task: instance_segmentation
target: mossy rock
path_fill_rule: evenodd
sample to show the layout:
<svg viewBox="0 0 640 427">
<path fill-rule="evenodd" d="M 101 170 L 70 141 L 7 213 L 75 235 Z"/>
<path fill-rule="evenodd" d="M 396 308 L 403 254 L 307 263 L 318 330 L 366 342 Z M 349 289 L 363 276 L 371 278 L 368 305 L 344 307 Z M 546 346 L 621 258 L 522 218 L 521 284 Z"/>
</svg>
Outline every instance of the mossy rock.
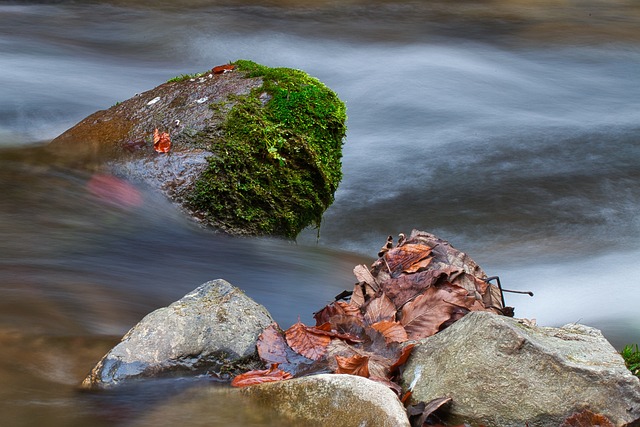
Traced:
<svg viewBox="0 0 640 427">
<path fill-rule="evenodd" d="M 341 167 L 342 146 L 346 130 L 346 111 L 344 103 L 320 81 L 301 71 L 287 68 L 271 68 L 240 59 L 231 71 L 216 75 L 213 71 L 177 77 L 158 87 L 90 116 L 52 141 L 50 148 L 69 150 L 69 157 L 85 164 L 105 166 L 114 173 L 146 183 L 159 189 L 199 221 L 233 234 L 275 235 L 293 238 L 308 225 L 318 225 L 325 210 L 332 202 L 342 176 Z M 151 137 L 155 128 L 170 133 L 172 147 L 168 154 L 155 153 Z"/>
</svg>

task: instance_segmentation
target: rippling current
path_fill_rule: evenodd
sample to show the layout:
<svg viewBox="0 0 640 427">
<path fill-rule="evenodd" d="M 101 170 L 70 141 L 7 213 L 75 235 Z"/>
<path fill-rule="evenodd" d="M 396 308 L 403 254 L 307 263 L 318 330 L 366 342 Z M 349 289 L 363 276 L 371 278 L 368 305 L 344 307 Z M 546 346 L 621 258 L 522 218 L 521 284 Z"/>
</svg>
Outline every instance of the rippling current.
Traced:
<svg viewBox="0 0 640 427">
<path fill-rule="evenodd" d="M 102 2 L 0 2 L 0 376 L 0 410 L 3 426 L 119 426 L 172 425 L 172 421 L 157 414 L 157 403 L 188 386 L 179 383 L 96 395 L 79 394 L 75 387 L 101 356 L 142 316 L 177 299 L 208 279 L 225 278 L 267 307 L 283 328 L 310 315 L 353 284 L 352 266 L 371 262 L 386 237 L 417 228 L 434 233 L 471 255 L 490 275 L 499 275 L 505 288 L 533 290 L 535 297 L 506 295 L 519 317 L 536 318 L 542 326 L 578 322 L 599 327 L 616 347 L 640 341 L 640 276 L 636 267 L 640 258 L 640 38 L 640 6 L 628 1 L 595 1 L 576 7 L 560 1 L 532 2 L 331 2 L 327 1 L 217 2 L 195 0 L 177 3 L 138 1 Z M 133 183 L 129 189 L 135 203 L 104 198 L 92 190 L 92 176 L 42 154 L 39 147 L 86 116 L 182 74 L 198 72 L 237 59 L 302 69 L 324 81 L 347 103 L 349 119 L 343 162 L 344 179 L 319 230 L 305 230 L 295 243 L 272 239 L 242 239 L 225 237 L 194 225 L 161 197 Z M 274 425 L 282 423 L 235 403 L 195 409 L 184 425 Z"/>
</svg>

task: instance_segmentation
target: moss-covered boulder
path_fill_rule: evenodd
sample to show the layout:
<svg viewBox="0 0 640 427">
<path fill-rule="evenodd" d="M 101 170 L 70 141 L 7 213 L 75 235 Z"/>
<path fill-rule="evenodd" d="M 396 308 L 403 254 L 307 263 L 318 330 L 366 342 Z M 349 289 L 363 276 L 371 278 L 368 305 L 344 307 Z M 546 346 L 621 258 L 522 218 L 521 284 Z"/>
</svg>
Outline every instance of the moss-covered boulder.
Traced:
<svg viewBox="0 0 640 427">
<path fill-rule="evenodd" d="M 160 190 L 195 218 L 204 223 L 233 234 L 295 236 L 308 225 L 319 224 L 323 212 L 333 201 L 335 191 L 342 177 L 341 168 L 342 145 L 346 130 L 346 112 L 344 103 L 320 81 L 299 70 L 267 67 L 249 61 L 242 60 L 195 75 L 184 75 L 90 116 L 52 141 L 50 147 L 57 151 L 64 150 L 69 157 L 91 167 L 108 168 L 112 173 L 145 183 Z M 171 148 L 167 153 L 154 151 L 154 129 L 170 134 Z"/>
</svg>

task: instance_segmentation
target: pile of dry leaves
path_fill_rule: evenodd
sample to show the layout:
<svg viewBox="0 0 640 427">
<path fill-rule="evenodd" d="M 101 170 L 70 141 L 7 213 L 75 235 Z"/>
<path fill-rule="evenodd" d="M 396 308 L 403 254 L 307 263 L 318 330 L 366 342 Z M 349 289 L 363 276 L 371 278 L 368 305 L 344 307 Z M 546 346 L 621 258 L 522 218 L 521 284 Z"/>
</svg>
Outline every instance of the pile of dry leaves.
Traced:
<svg viewBox="0 0 640 427">
<path fill-rule="evenodd" d="M 274 323 L 262 333 L 257 343 L 258 354 L 269 369 L 246 372 L 236 377 L 231 385 L 242 386 L 281 380 L 312 373 L 327 372 L 360 375 L 386 384 L 402 396 L 402 390 L 396 382 L 399 367 L 405 363 L 413 347 L 412 341 L 430 336 L 445 328 L 471 311 L 478 310 L 505 313 L 500 290 L 488 281 L 486 275 L 478 265 L 465 254 L 455 249 L 447 242 L 428 233 L 414 230 L 408 238 L 401 234 L 395 247 L 390 237 L 379 253 L 379 257 L 370 268 L 363 265 L 355 266 L 354 273 L 358 281 L 351 292 L 345 292 L 335 301 L 314 314 L 316 325 L 308 326 L 298 322 L 284 332 Z"/>
</svg>

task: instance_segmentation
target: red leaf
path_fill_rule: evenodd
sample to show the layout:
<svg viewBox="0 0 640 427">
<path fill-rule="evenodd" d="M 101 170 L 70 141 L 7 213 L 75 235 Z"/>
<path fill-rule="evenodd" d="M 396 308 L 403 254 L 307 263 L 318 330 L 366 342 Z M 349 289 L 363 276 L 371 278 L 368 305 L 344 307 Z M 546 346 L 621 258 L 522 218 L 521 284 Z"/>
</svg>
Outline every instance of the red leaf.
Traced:
<svg viewBox="0 0 640 427">
<path fill-rule="evenodd" d="M 159 153 L 166 153 L 170 151 L 171 145 L 170 137 L 168 133 L 164 132 L 160 133 L 157 128 L 154 131 L 153 139 L 155 151 Z"/>
<path fill-rule="evenodd" d="M 342 301 L 335 301 L 314 314 L 313 316 L 316 320 L 316 326 L 329 322 L 335 329 L 336 325 L 335 319 L 340 319 L 344 316 L 348 317 L 352 316 L 360 320 L 363 318 L 359 308 Z"/>
<path fill-rule="evenodd" d="M 232 380 L 231 385 L 235 387 L 242 387 L 270 382 L 273 382 L 285 380 L 292 378 L 291 374 L 277 368 L 278 364 L 273 364 L 269 369 L 263 370 L 255 370 L 247 372 L 237 376 Z"/>
<path fill-rule="evenodd" d="M 367 378 L 369 377 L 369 371 L 368 367 L 369 357 L 356 354 L 351 357 L 347 357 L 335 356 L 336 361 L 338 366 L 336 372 L 338 374 L 349 374 L 361 376 Z"/>
<path fill-rule="evenodd" d="M 87 191 L 104 202 L 118 207 L 127 208 L 139 206 L 143 203 L 142 197 L 139 191 L 133 186 L 125 181 L 110 175 L 100 174 L 94 174 L 86 185 Z"/>
<path fill-rule="evenodd" d="M 402 310 L 402 315 L 401 322 L 405 328 L 410 339 L 414 340 L 424 338 L 433 335 L 439 331 L 441 325 L 445 322 L 450 319 L 457 306 L 463 306 L 467 296 L 467 291 L 457 286 L 448 284 L 449 285 L 428 288 L 424 293 L 405 305 Z"/>
<path fill-rule="evenodd" d="M 614 424 L 605 416 L 601 414 L 597 414 L 592 412 L 588 410 L 585 410 L 579 413 L 575 413 L 571 416 L 566 419 L 560 427 L 614 427 Z"/>
<path fill-rule="evenodd" d="M 212 72 L 215 74 L 221 74 L 229 72 L 235 69 L 235 65 L 229 64 L 224 64 L 226 65 L 222 65 L 213 67 Z"/>
<path fill-rule="evenodd" d="M 385 320 L 373 324 L 371 327 L 381 333 L 384 337 L 387 344 L 394 342 L 401 343 L 407 341 L 408 339 L 407 333 L 404 327 L 398 322 Z"/>
<path fill-rule="evenodd" d="M 273 323 L 263 331 L 261 335 L 259 336 L 256 344 L 259 356 L 266 364 L 280 364 L 289 362 L 286 356 L 286 347 L 287 345 L 284 336 L 275 323 Z"/>
<path fill-rule="evenodd" d="M 331 341 L 331 337 L 307 327 L 299 321 L 298 322 L 285 331 L 285 337 L 288 344 L 294 351 L 312 360 L 320 360 L 326 352 L 326 348 Z"/>
<path fill-rule="evenodd" d="M 377 297 L 372 299 L 367 303 L 364 315 L 365 323 L 369 325 L 385 320 L 395 320 L 396 311 L 396 307 L 390 299 L 383 293 Z"/>
</svg>

